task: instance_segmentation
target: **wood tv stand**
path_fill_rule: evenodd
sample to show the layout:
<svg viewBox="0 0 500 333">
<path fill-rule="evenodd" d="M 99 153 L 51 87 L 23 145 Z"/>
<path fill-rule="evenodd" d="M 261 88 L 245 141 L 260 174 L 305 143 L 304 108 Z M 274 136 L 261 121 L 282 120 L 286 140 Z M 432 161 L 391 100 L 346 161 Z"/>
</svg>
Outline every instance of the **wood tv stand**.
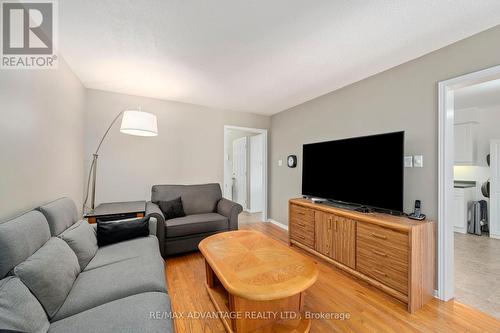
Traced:
<svg viewBox="0 0 500 333">
<path fill-rule="evenodd" d="M 380 213 L 361 213 L 333 207 L 323 204 L 317 204 L 305 199 L 290 199 L 289 204 L 289 242 L 317 256 L 380 289 L 407 304 L 408 312 L 415 312 L 433 297 L 435 264 L 435 223 L 431 221 L 417 221 Z"/>
</svg>

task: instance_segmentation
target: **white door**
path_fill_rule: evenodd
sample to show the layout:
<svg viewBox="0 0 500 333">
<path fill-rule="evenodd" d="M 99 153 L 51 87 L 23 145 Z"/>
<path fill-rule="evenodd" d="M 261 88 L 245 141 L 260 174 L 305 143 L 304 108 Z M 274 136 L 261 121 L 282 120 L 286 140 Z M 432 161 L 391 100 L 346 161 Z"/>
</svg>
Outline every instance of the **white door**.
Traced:
<svg viewBox="0 0 500 333">
<path fill-rule="evenodd" d="M 500 238 L 500 140 L 490 140 L 490 171 L 491 175 L 490 182 L 490 221 L 489 219 L 490 227 L 490 237 L 496 238 Z"/>
<path fill-rule="evenodd" d="M 263 173 L 264 169 L 263 160 L 263 147 L 264 141 L 263 134 L 261 134 L 250 137 L 250 206 L 250 212 L 254 213 L 263 211 Z"/>
<path fill-rule="evenodd" d="M 247 200 L 247 141 L 247 137 L 243 137 L 233 141 L 233 198 L 234 201 L 242 205 L 244 209 L 248 209 Z"/>
</svg>

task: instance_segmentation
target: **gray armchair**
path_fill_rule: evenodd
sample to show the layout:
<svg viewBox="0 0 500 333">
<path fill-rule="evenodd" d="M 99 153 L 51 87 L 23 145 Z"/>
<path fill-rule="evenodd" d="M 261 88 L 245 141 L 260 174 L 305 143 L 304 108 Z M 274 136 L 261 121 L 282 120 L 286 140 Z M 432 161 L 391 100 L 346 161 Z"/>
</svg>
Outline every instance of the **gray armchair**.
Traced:
<svg viewBox="0 0 500 333">
<path fill-rule="evenodd" d="M 156 185 L 152 187 L 152 200 L 146 204 L 146 215 L 157 221 L 157 234 L 160 244 L 160 250 L 163 257 L 196 250 L 199 242 L 206 237 L 216 233 L 238 229 L 238 216 L 242 211 L 242 206 L 229 200 L 222 198 L 222 193 L 219 184 L 190 185 Z M 181 197 L 186 216 L 172 219 L 166 220 L 158 205 L 159 201 L 168 201 Z"/>
</svg>

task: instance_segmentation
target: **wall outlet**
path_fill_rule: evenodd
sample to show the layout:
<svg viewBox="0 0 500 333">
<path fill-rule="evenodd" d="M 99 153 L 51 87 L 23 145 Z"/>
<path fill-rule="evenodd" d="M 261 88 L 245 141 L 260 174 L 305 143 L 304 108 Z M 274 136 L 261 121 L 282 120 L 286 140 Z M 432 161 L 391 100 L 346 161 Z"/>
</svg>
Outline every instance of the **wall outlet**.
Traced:
<svg viewBox="0 0 500 333">
<path fill-rule="evenodd" d="M 417 167 L 422 168 L 423 166 L 423 155 L 414 155 L 413 157 L 413 161 L 414 167 Z"/>
<path fill-rule="evenodd" d="M 279 159 L 278 162 L 278 166 L 280 166 L 280 168 L 283 164 L 283 163 L 282 159 Z"/>
<path fill-rule="evenodd" d="M 404 167 L 407 168 L 412 168 L 413 166 L 413 156 L 405 156 L 404 159 Z"/>
</svg>

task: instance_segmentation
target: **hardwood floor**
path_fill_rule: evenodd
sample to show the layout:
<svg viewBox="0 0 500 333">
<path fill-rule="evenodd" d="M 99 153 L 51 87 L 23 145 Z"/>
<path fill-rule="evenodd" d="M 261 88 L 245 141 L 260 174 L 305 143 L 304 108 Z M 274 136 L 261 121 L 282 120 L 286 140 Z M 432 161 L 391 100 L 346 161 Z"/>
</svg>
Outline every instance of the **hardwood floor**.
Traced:
<svg viewBox="0 0 500 333">
<path fill-rule="evenodd" d="M 311 257 L 317 264 L 320 272 L 316 284 L 306 291 L 304 310 L 313 313 L 340 313 L 344 319 L 313 319 L 311 332 L 434 332 L 500 332 L 500 321 L 474 309 L 454 301 L 444 302 L 435 299 L 413 314 L 407 312 L 404 304 L 335 268 L 331 265 L 293 246 L 296 251 Z M 221 321 L 217 318 L 198 318 L 216 311 L 205 289 L 205 266 L 201 253 L 197 252 L 167 259 L 166 272 L 169 293 L 172 301 L 172 309 L 177 317 L 184 316 L 174 320 L 177 333 L 191 332 L 196 333 L 225 332 Z M 287 242 L 287 232 L 270 223 L 256 222 L 258 223 L 242 223 L 239 229 L 251 229 L 260 231 L 276 239 Z"/>
</svg>

